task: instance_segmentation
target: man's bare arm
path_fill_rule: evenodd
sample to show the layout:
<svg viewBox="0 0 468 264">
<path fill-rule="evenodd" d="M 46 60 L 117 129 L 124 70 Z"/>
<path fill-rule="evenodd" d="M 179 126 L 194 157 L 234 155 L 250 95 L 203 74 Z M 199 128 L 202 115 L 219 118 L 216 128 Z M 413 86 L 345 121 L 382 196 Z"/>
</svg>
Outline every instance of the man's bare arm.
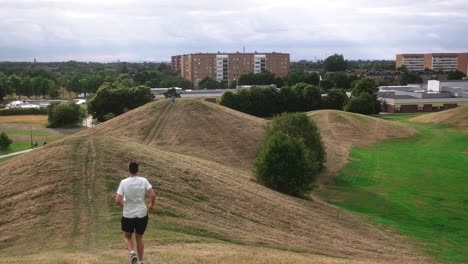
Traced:
<svg viewBox="0 0 468 264">
<path fill-rule="evenodd" d="M 118 194 L 116 194 L 115 199 L 116 204 L 117 204 L 122 207 L 124 206 L 123 201 L 123 196 Z"/>
<path fill-rule="evenodd" d="M 156 195 L 153 189 L 151 188 L 147 190 L 149 191 L 148 192 L 150 196 L 150 206 L 149 204 L 148 208 L 151 212 L 154 208 L 155 199 Z"/>
</svg>

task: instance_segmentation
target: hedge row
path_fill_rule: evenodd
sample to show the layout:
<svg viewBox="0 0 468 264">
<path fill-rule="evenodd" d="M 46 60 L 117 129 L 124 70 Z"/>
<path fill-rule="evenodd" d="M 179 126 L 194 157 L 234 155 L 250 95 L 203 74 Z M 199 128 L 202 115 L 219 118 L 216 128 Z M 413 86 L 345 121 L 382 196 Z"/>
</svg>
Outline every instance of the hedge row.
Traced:
<svg viewBox="0 0 468 264">
<path fill-rule="evenodd" d="M 46 107 L 43 107 L 39 108 L 18 108 L 4 109 L 0 110 L 0 116 L 20 115 L 46 115 L 48 114 L 47 109 Z"/>
</svg>

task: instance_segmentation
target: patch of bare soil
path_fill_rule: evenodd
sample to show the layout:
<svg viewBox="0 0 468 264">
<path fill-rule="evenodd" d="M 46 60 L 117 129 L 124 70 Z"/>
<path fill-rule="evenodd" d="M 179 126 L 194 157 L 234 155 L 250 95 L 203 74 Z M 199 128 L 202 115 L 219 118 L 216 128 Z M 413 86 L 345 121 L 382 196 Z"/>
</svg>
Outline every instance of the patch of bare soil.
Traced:
<svg viewBox="0 0 468 264">
<path fill-rule="evenodd" d="M 321 133 L 326 150 L 327 158 L 325 165 L 325 171 L 320 175 L 319 180 L 320 184 L 325 184 L 342 168 L 349 162 L 349 150 L 354 146 L 365 146 L 384 139 L 408 137 L 416 133 L 416 130 L 399 123 L 383 120 L 376 118 L 358 114 L 334 110 L 319 110 L 307 113 L 317 124 Z"/>
</svg>

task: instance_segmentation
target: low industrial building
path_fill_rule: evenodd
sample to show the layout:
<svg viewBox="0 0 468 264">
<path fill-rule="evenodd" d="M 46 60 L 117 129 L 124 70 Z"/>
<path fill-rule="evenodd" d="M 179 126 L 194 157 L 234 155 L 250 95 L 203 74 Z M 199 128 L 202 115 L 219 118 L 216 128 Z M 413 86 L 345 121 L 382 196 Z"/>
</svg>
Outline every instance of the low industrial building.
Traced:
<svg viewBox="0 0 468 264">
<path fill-rule="evenodd" d="M 394 113 L 432 112 L 440 111 L 453 108 L 464 105 L 468 105 L 468 80 L 452 81 L 447 81 L 429 80 L 427 84 L 412 84 L 404 86 L 380 86 L 378 94 L 380 100 L 382 101 L 385 112 Z"/>
</svg>

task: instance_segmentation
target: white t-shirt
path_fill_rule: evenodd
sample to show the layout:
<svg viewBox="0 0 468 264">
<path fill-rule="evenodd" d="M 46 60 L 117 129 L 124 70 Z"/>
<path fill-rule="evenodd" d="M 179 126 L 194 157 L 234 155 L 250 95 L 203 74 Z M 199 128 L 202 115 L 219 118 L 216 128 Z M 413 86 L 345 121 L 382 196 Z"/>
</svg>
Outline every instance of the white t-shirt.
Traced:
<svg viewBox="0 0 468 264">
<path fill-rule="evenodd" d="M 124 198 L 123 216 L 127 218 L 141 218 L 147 216 L 147 208 L 145 202 L 145 195 L 148 190 L 152 188 L 152 186 L 146 178 L 138 176 L 132 176 L 134 177 L 129 177 L 121 181 L 117 190 L 117 194 L 122 195 Z"/>
</svg>

